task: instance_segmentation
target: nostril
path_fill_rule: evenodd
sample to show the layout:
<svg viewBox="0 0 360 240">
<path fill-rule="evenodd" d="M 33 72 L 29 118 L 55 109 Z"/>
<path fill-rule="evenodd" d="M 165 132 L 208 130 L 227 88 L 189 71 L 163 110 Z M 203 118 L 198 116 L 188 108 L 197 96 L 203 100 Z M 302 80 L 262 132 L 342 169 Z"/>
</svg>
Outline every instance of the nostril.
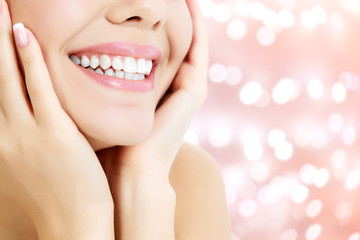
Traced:
<svg viewBox="0 0 360 240">
<path fill-rule="evenodd" d="M 135 17 L 131 17 L 126 20 L 129 21 L 133 21 L 131 20 L 140 21 L 141 19 L 141 17 L 137 16 L 133 16 Z"/>
</svg>

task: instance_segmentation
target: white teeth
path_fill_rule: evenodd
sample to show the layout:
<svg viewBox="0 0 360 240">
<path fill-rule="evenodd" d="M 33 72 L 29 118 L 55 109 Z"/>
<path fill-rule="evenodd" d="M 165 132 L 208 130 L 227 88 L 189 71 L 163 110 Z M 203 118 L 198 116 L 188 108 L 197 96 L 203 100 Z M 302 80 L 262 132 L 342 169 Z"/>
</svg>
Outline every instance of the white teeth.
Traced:
<svg viewBox="0 0 360 240">
<path fill-rule="evenodd" d="M 133 74 L 133 80 L 139 80 L 139 74 L 135 74 L 137 73 Z"/>
<path fill-rule="evenodd" d="M 114 70 L 112 69 L 108 69 L 105 71 L 105 75 L 109 76 L 113 76 L 111 77 L 115 76 Z"/>
<path fill-rule="evenodd" d="M 115 57 L 112 62 L 112 66 L 115 70 L 119 70 L 123 69 L 123 64 L 120 57 Z"/>
<path fill-rule="evenodd" d="M 144 80 L 145 78 L 144 74 L 139 74 L 139 79 L 137 80 Z"/>
<path fill-rule="evenodd" d="M 90 61 L 87 56 L 83 55 L 82 59 L 81 60 L 81 66 L 85 68 L 89 66 L 90 65 Z"/>
<path fill-rule="evenodd" d="M 90 67 L 86 68 L 91 71 L 95 72 L 95 70 Z"/>
<path fill-rule="evenodd" d="M 104 70 L 106 75 L 119 77 L 120 78 L 131 80 L 144 80 L 146 75 L 150 74 L 153 67 L 153 63 L 152 60 L 147 60 L 143 58 L 137 59 L 130 57 L 122 57 L 120 56 L 114 57 L 112 61 L 108 55 L 102 55 L 99 61 L 98 56 L 92 55 L 91 60 L 84 54 L 81 59 L 75 55 L 71 55 L 70 58 L 74 63 L 88 69 L 88 70 L 92 70 L 98 73 L 104 74 Z"/>
<path fill-rule="evenodd" d="M 125 79 L 130 80 L 134 79 L 133 78 L 133 73 L 125 72 Z"/>
<path fill-rule="evenodd" d="M 123 71 L 116 71 L 115 74 L 116 77 L 124 79 L 125 75 L 125 72 Z"/>
<path fill-rule="evenodd" d="M 102 55 L 100 60 L 100 64 L 101 68 L 105 70 L 109 68 L 110 66 L 111 68 L 111 61 L 108 55 Z"/>
<path fill-rule="evenodd" d="M 146 60 L 141 58 L 142 59 L 138 59 L 137 62 L 137 72 L 140 73 L 144 73 L 144 74 L 148 71 L 147 68 L 147 62 Z"/>
<path fill-rule="evenodd" d="M 78 56 L 72 55 L 71 54 L 70 58 L 75 64 L 80 65 L 81 61 L 80 58 L 76 57 Z"/>
<path fill-rule="evenodd" d="M 100 63 L 98 58 L 96 56 L 92 56 L 91 59 L 90 64 L 91 68 L 95 69 L 99 66 L 99 62 Z"/>
<path fill-rule="evenodd" d="M 100 74 L 104 74 L 104 72 L 99 68 L 98 67 L 95 71 L 95 72 Z"/>
<path fill-rule="evenodd" d="M 124 61 L 124 65 L 123 68 L 125 72 L 129 73 L 133 73 L 137 72 L 137 64 L 135 59 L 131 57 L 125 57 Z"/>
<path fill-rule="evenodd" d="M 146 75 L 149 75 L 152 69 L 152 67 L 153 65 L 151 60 L 147 60 L 147 70 Z"/>
</svg>

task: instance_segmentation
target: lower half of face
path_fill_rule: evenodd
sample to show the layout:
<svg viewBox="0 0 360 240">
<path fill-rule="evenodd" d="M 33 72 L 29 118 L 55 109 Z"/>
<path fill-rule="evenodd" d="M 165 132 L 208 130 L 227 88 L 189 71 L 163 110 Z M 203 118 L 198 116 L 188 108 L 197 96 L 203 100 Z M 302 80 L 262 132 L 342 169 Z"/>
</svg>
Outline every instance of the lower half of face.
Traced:
<svg viewBox="0 0 360 240">
<path fill-rule="evenodd" d="M 163 4 L 166 17 L 163 27 L 154 32 L 149 29 L 145 31 L 142 25 L 136 25 L 136 22 L 129 25 L 123 26 L 121 22 L 114 23 L 107 20 L 103 14 L 108 9 L 115 6 L 112 0 L 99 1 L 95 0 L 28 0 L 24 1 L 8 0 L 11 10 L 13 22 L 23 22 L 35 35 L 42 49 L 55 91 L 63 108 L 92 146 L 95 151 L 118 145 L 128 146 L 137 144 L 144 140 L 150 133 L 154 122 L 155 111 L 159 101 L 170 86 L 191 44 L 192 30 L 191 18 L 185 0 L 152 0 L 152 4 L 147 7 Z M 119 90 L 100 84 L 86 74 L 75 64 L 69 59 L 69 51 L 101 43 L 114 41 L 127 41 L 155 45 L 162 51 L 162 58 L 156 68 L 154 79 L 154 89 L 146 92 L 139 92 Z M 124 0 L 120 0 L 115 4 L 120 9 L 116 13 L 120 15 L 131 7 L 137 10 L 139 6 L 131 5 L 127 9 L 119 6 L 128 2 Z M 136 4 L 144 4 L 151 0 L 136 1 Z M 145 10 L 138 14 L 146 14 Z"/>
</svg>

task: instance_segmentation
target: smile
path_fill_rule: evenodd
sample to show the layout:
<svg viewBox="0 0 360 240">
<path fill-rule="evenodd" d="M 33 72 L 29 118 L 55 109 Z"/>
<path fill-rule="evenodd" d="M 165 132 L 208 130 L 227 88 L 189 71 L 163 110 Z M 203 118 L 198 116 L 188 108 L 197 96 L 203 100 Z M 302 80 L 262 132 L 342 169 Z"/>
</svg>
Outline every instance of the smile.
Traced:
<svg viewBox="0 0 360 240">
<path fill-rule="evenodd" d="M 89 70 L 94 71 L 97 73 L 128 80 L 145 80 L 145 75 L 149 75 L 153 67 L 153 61 L 142 58 L 136 59 L 132 57 L 128 57 L 114 56 L 102 55 L 99 59 L 99 55 L 93 55 L 90 57 L 83 55 L 80 57 L 75 55 L 71 55 L 70 58 L 74 63 L 83 67 Z"/>
<path fill-rule="evenodd" d="M 118 89 L 130 91 L 138 91 L 142 92 L 147 91 L 151 91 L 154 87 L 154 78 L 155 70 L 161 58 L 161 51 L 152 46 L 135 44 L 134 43 L 115 42 L 89 47 L 69 54 L 69 57 L 73 63 L 77 65 L 81 70 L 101 84 Z"/>
</svg>

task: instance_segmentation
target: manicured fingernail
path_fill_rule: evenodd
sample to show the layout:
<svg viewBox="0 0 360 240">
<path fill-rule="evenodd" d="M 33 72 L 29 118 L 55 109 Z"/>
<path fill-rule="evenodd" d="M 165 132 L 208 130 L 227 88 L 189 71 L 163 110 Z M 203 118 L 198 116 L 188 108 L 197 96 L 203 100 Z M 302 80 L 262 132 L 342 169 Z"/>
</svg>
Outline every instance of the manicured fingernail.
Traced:
<svg viewBox="0 0 360 240">
<path fill-rule="evenodd" d="M 4 9 L 4 0 L 0 0 L 0 13 L 3 13 Z"/>
<path fill-rule="evenodd" d="M 13 30 L 15 38 L 15 40 L 19 47 L 25 47 L 27 45 L 28 41 L 25 30 L 24 25 L 21 23 L 17 23 L 13 25 Z"/>
</svg>

